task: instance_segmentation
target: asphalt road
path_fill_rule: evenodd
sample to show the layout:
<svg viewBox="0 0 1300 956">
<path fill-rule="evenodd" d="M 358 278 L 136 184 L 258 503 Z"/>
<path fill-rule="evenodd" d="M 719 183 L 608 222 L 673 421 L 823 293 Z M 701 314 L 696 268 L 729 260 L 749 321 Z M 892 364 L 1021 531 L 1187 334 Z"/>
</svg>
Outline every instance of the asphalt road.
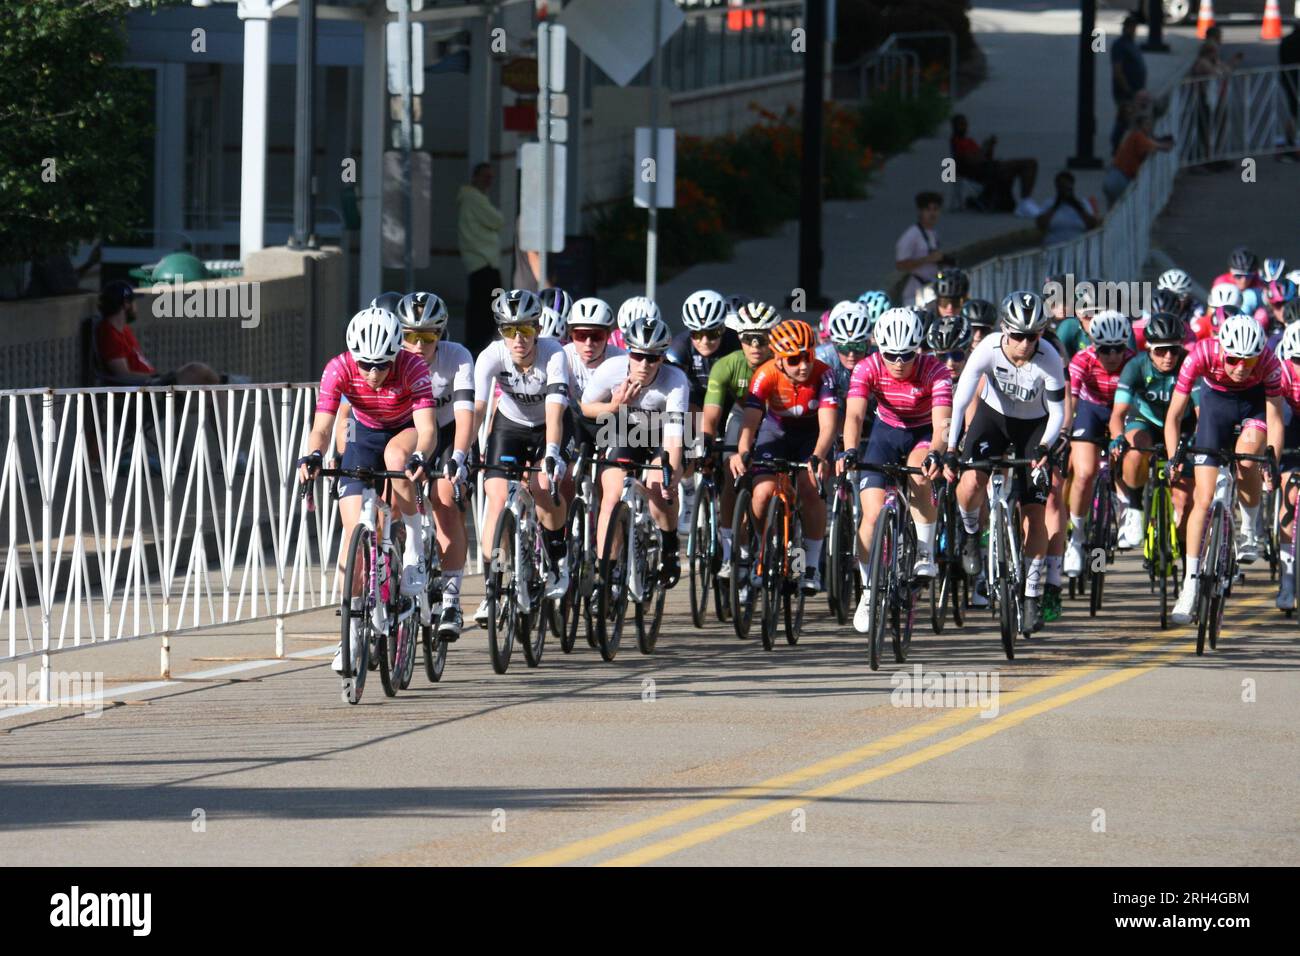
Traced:
<svg viewBox="0 0 1300 956">
<path fill-rule="evenodd" d="M 653 658 L 627 647 L 611 665 L 583 645 L 566 657 L 553 645 L 535 672 L 518 657 L 504 677 L 490 671 L 484 631 L 470 631 L 452 648 L 443 682 L 430 686 L 419 669 L 408 693 L 386 700 L 374 675 L 360 706 L 345 705 L 324 657 L 333 616 L 318 614 L 292 620 L 289 650 L 310 657 L 257 665 L 230 677 L 209 677 L 213 659 L 193 663 L 192 679 L 136 694 L 91 721 L 69 710 L 0 719 L 0 862 L 54 864 L 627 864 L 1294 864 L 1300 861 L 1298 621 L 1281 618 L 1258 571 L 1236 592 L 1219 650 L 1197 659 L 1187 630 L 1160 633 L 1136 557 L 1123 556 L 1109 584 L 1107 605 L 1095 620 L 1081 604 L 1008 663 L 987 613 L 937 637 L 923 624 L 908 663 L 869 671 L 863 639 L 817 611 L 801 644 L 768 652 L 717 624 L 699 632 L 690 626 L 684 585 L 672 594 L 666 631 Z M 975 708 L 944 707 L 892 693 L 917 664 L 925 670 L 979 673 L 997 693 Z"/>
</svg>

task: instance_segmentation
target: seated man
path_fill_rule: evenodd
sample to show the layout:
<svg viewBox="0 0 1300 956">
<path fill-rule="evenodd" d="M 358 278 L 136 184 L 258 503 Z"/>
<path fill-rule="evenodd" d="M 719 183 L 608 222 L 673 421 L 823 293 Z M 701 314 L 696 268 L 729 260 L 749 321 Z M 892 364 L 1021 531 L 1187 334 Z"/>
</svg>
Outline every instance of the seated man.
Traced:
<svg viewBox="0 0 1300 956">
<path fill-rule="evenodd" d="M 130 326 L 136 319 L 133 288 L 126 281 L 116 280 L 105 285 L 100 295 L 100 318 L 95 325 L 94 346 L 102 373 L 108 384 L 119 385 L 141 384 L 150 385 L 209 385 L 248 380 L 241 376 L 233 377 L 217 372 L 202 362 L 191 362 L 171 371 L 159 373 L 145 356 Z"/>
<path fill-rule="evenodd" d="M 962 113 L 952 116 L 952 135 L 950 142 L 953 156 L 956 160 L 958 174 L 985 187 L 976 204 L 987 210 L 998 211 L 1014 211 L 1016 204 L 1011 185 L 1018 179 L 1020 183 L 1020 199 L 1026 199 L 1032 196 L 1038 168 L 1037 160 L 1030 158 L 1007 160 L 994 160 L 993 153 L 997 140 L 997 136 L 989 136 L 982 145 L 968 136 L 968 120 Z"/>
</svg>

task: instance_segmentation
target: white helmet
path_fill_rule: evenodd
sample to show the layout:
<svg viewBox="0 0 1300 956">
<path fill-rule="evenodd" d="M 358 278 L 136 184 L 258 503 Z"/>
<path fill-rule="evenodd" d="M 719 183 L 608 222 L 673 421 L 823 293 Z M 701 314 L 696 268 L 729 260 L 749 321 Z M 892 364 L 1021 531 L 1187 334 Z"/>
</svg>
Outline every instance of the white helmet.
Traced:
<svg viewBox="0 0 1300 956">
<path fill-rule="evenodd" d="M 391 312 L 380 308 L 368 308 L 359 312 L 350 320 L 346 334 L 346 345 L 354 361 L 376 363 L 394 361 L 401 349 L 402 331 L 398 317 Z"/>
<path fill-rule="evenodd" d="M 1265 346 L 1265 337 L 1263 328 L 1252 316 L 1242 315 L 1235 315 L 1227 318 L 1219 328 L 1218 339 L 1225 355 L 1241 358 L 1252 358 L 1261 354 Z"/>
<path fill-rule="evenodd" d="M 538 294 L 543 306 L 555 310 L 561 318 L 567 320 L 573 301 L 570 295 L 563 288 L 553 287 L 541 290 Z"/>
<path fill-rule="evenodd" d="M 837 346 L 845 346 L 857 343 L 866 343 L 870 337 L 872 326 L 872 321 L 866 306 L 856 301 L 839 302 L 831 312 L 828 327 L 831 342 Z"/>
<path fill-rule="evenodd" d="M 1129 342 L 1131 329 L 1130 320 L 1120 312 L 1113 310 L 1104 310 L 1092 318 L 1088 333 L 1094 345 L 1101 346 L 1108 346 L 1125 345 Z"/>
<path fill-rule="evenodd" d="M 1232 308 L 1240 310 L 1242 303 L 1242 293 L 1234 284 L 1225 282 L 1217 284 L 1210 290 L 1207 306 L 1208 309 L 1221 308 Z"/>
<path fill-rule="evenodd" d="M 921 314 L 917 309 L 902 307 L 895 307 L 884 312 L 875 323 L 874 335 L 877 346 L 882 353 L 903 353 L 919 349 L 924 339 L 924 322 Z"/>
<path fill-rule="evenodd" d="M 661 317 L 660 309 L 656 303 L 644 296 L 633 296 L 623 302 L 618 311 L 617 322 L 620 330 L 626 335 L 628 327 L 636 318 Z"/>
<path fill-rule="evenodd" d="M 629 351 L 661 354 L 669 348 L 672 336 L 666 322 L 658 315 L 635 318 L 624 331 L 624 344 Z"/>
<path fill-rule="evenodd" d="M 602 299 L 595 297 L 584 297 L 574 302 L 571 308 L 568 323 L 570 327 L 581 326 L 592 326 L 608 329 L 614 326 L 615 318 L 609 305 Z"/>
<path fill-rule="evenodd" d="M 539 338 L 563 339 L 568 331 L 564 316 L 558 311 L 550 306 L 543 306 L 539 328 Z"/>
<path fill-rule="evenodd" d="M 747 300 L 742 296 L 738 294 L 731 294 L 724 297 L 726 302 L 727 310 L 724 324 L 726 328 L 730 329 L 735 332 L 739 333 L 740 327 L 738 315 L 740 308 L 746 304 Z"/>
<path fill-rule="evenodd" d="M 1189 294 L 1192 290 L 1192 279 L 1183 269 L 1174 268 L 1165 271 L 1158 277 L 1156 286 L 1157 290 L 1168 290 L 1180 295 Z"/>
<path fill-rule="evenodd" d="M 535 324 L 541 321 L 542 305 L 537 295 L 529 290 L 513 289 L 502 293 L 494 298 L 492 305 L 492 311 L 497 325 Z"/>
<path fill-rule="evenodd" d="M 699 290 L 688 297 L 682 306 L 682 318 L 687 329 L 693 332 L 708 331 L 722 328 L 727 312 L 727 302 L 718 292 L 710 290 Z"/>
<path fill-rule="evenodd" d="M 1277 356 L 1284 361 L 1300 358 L 1300 322 L 1289 325 L 1276 349 Z"/>
<path fill-rule="evenodd" d="M 781 322 L 781 317 L 774 307 L 762 302 L 749 302 L 739 308 L 737 315 L 736 328 L 738 334 L 761 332 L 769 332 Z"/>
<path fill-rule="evenodd" d="M 444 301 L 437 295 L 431 292 L 415 292 L 407 295 L 400 302 L 396 313 L 404 329 L 433 332 L 445 333 L 448 322 L 448 312 Z"/>
</svg>

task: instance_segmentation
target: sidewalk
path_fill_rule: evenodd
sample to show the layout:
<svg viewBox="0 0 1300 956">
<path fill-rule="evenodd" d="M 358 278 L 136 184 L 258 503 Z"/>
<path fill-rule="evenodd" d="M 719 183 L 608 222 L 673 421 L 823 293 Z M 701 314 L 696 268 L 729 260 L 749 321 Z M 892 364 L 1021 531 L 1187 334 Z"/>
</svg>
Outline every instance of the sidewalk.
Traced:
<svg viewBox="0 0 1300 956">
<path fill-rule="evenodd" d="M 988 63 L 988 76 L 974 91 L 958 100 L 956 110 L 969 116 L 973 138 L 998 135 L 997 157 L 1034 156 L 1040 163 L 1035 197 L 1040 202 L 1053 196 L 1052 179 L 1074 151 L 1079 13 L 1061 0 L 1048 0 L 1055 9 L 1030 13 L 981 2 L 971 13 L 972 27 Z M 854 297 L 867 288 L 881 287 L 893 269 L 895 240 L 915 217 L 913 198 L 918 191 L 933 189 L 948 199 L 952 186 L 940 180 L 942 160 L 948 157 L 948 124 L 944 122 L 933 137 L 916 141 L 909 152 L 893 157 L 874 177 L 867 200 L 826 202 L 824 209 L 822 287 L 831 300 Z M 781 306 L 797 283 L 798 223 L 791 220 L 772 236 L 737 243 L 732 262 L 699 264 L 658 285 L 657 300 L 671 325 L 678 326 L 682 301 L 697 288 L 713 288 L 725 294 L 739 292 Z M 1010 215 L 945 211 L 938 228 L 944 250 L 1025 229 L 1033 223 Z M 1157 92 L 1189 66 L 1198 44 L 1191 30 L 1165 31 L 1171 54 L 1146 54 L 1149 88 Z M 1095 155 L 1109 156 L 1109 135 L 1114 116 L 1107 55 L 1097 63 Z M 1102 170 L 1076 172 L 1078 195 L 1101 197 Z M 623 283 L 598 291 L 611 305 L 645 291 L 642 283 Z M 1105 30 L 1108 43 L 1119 37 L 1123 11 L 1109 10 L 1098 12 L 1098 28 Z"/>
</svg>

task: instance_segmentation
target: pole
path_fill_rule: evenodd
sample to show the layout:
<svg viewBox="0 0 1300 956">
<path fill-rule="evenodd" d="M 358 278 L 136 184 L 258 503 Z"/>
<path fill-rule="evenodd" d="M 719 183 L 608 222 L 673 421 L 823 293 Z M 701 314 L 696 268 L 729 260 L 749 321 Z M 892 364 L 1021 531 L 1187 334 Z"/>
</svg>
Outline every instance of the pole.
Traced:
<svg viewBox="0 0 1300 956">
<path fill-rule="evenodd" d="M 539 142 L 541 146 L 542 208 L 541 248 L 539 252 L 539 268 L 538 289 L 546 288 L 549 271 L 549 248 L 551 241 L 552 178 L 550 140 L 551 111 L 550 106 L 550 68 L 551 36 L 548 22 L 539 27 L 539 94 L 540 104 L 538 127 Z"/>
<path fill-rule="evenodd" d="M 315 0 L 299 0 L 297 39 L 295 143 L 294 228 L 290 246 L 298 249 L 315 248 L 313 196 L 314 124 L 314 90 L 316 17 Z"/>
<path fill-rule="evenodd" d="M 1147 52 L 1169 53 L 1171 48 L 1163 40 L 1163 0 L 1148 0 L 1147 7 L 1148 41 L 1141 48 Z"/>
<path fill-rule="evenodd" d="M 650 189 L 646 251 L 646 297 L 653 301 L 656 294 L 657 262 L 658 203 L 657 181 L 659 173 L 658 162 L 659 156 L 658 143 L 659 123 L 658 106 L 661 64 L 661 0 L 649 0 L 653 7 L 653 54 L 651 64 L 650 89 L 650 150 L 654 163 Z"/>
<path fill-rule="evenodd" d="M 822 195 L 823 99 L 826 31 L 827 27 L 826 0 L 809 0 L 805 6 L 806 49 L 803 94 L 803 147 L 801 177 L 798 267 L 799 287 L 804 290 L 807 308 L 816 308 L 822 301 L 820 284 L 822 261 Z"/>
<path fill-rule="evenodd" d="M 1092 37 L 1096 21 L 1096 0 L 1081 0 L 1081 16 L 1077 102 L 1076 154 L 1068 159 L 1067 167 L 1078 169 L 1092 169 L 1101 167 L 1101 161 L 1093 153 L 1093 141 L 1095 130 L 1095 62 L 1092 50 Z"/>
<path fill-rule="evenodd" d="M 402 57 L 401 64 L 401 93 L 402 101 L 401 124 L 401 144 L 404 193 L 403 197 L 405 288 L 408 292 L 414 288 L 413 265 L 413 234 L 412 159 L 412 59 L 410 8 L 410 0 L 402 0 L 398 12 L 399 32 L 401 36 Z"/>
</svg>

